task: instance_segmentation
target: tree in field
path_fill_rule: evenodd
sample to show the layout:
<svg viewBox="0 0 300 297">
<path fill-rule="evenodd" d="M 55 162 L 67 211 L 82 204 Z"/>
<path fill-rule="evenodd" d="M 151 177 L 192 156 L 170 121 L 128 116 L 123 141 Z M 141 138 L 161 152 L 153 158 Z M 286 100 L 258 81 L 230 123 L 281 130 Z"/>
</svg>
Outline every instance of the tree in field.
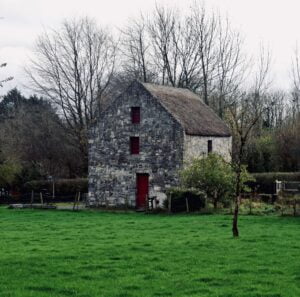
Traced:
<svg viewBox="0 0 300 297">
<path fill-rule="evenodd" d="M 259 121 L 261 119 L 266 107 L 264 94 L 265 94 L 269 85 L 268 79 L 270 63 L 270 54 L 262 51 L 260 56 L 257 73 L 256 74 L 253 88 L 248 92 L 242 92 L 234 98 L 228 108 L 227 120 L 231 127 L 234 142 L 233 165 L 236 176 L 234 202 L 234 210 L 232 230 L 234 238 L 239 236 L 238 223 L 239 207 L 243 181 L 243 166 L 245 162 L 245 149 L 252 132 Z"/>
<path fill-rule="evenodd" d="M 253 97 L 249 96 L 248 98 L 244 98 L 248 95 L 244 94 L 242 99 L 237 102 L 235 102 L 234 106 L 230 106 L 229 109 L 228 122 L 229 122 L 234 135 L 234 145 L 236 152 L 233 156 L 233 167 L 235 171 L 236 175 L 235 189 L 234 202 L 234 213 L 232 229 L 233 234 L 234 238 L 239 236 L 238 223 L 239 208 L 241 191 L 242 191 L 242 168 L 244 161 L 245 153 L 245 149 L 250 136 L 252 130 L 258 121 L 261 116 L 262 110 L 253 110 L 252 101 Z"/>
<path fill-rule="evenodd" d="M 85 18 L 63 22 L 59 30 L 55 31 L 46 32 L 39 37 L 36 43 L 35 50 L 35 55 L 30 64 L 25 70 L 32 84 L 32 88 L 51 102 L 57 106 L 57 110 L 63 117 L 69 129 L 77 139 L 77 145 L 85 157 L 87 157 L 87 130 L 91 122 L 95 119 L 97 110 L 101 108 L 100 103 L 107 95 L 110 85 L 111 79 L 115 71 L 116 53 L 116 44 L 108 31 L 98 28 L 94 21 Z"/>
</svg>

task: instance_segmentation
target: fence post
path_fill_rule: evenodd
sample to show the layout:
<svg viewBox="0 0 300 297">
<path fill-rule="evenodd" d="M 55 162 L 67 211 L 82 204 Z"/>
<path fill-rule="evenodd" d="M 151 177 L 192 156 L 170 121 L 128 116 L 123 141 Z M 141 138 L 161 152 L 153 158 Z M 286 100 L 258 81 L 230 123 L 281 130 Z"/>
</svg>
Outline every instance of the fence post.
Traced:
<svg viewBox="0 0 300 297">
<path fill-rule="evenodd" d="M 276 191 L 276 195 L 278 195 L 279 191 L 283 189 L 283 185 L 282 181 L 276 180 L 275 179 Z"/>
<path fill-rule="evenodd" d="M 55 197 L 55 182 L 53 177 L 52 191 L 52 198 L 54 201 Z"/>
<path fill-rule="evenodd" d="M 109 207 L 108 198 L 107 200 L 107 196 L 105 193 L 105 207 L 108 208 Z"/>
<path fill-rule="evenodd" d="M 76 192 L 74 200 L 73 208 L 73 212 L 75 209 L 77 198 L 78 193 Z"/>
<path fill-rule="evenodd" d="M 73 209 L 74 211 L 76 207 L 77 211 L 79 208 L 79 204 L 81 193 L 80 191 L 76 193 L 74 201 Z"/>
<path fill-rule="evenodd" d="M 252 215 L 252 204 L 254 197 L 255 194 L 254 191 L 252 191 L 249 198 L 249 214 Z"/>
<path fill-rule="evenodd" d="M 31 194 L 31 202 L 30 200 L 31 208 L 34 200 L 34 192 L 32 189 Z"/>
<path fill-rule="evenodd" d="M 185 198 L 186 202 L 186 212 L 189 213 L 189 207 L 188 198 L 187 197 Z"/>
<path fill-rule="evenodd" d="M 150 200 L 149 199 L 149 195 L 146 195 L 146 199 L 145 212 L 148 212 L 150 208 L 149 205 Z"/>
<path fill-rule="evenodd" d="M 128 197 L 126 195 L 124 201 L 125 199 L 125 208 L 126 212 L 128 209 L 128 205 L 129 205 L 128 201 Z"/>
<path fill-rule="evenodd" d="M 172 200 L 172 195 L 170 192 L 168 199 L 169 200 L 168 203 L 168 212 L 171 213 L 171 208 L 172 210 L 171 206 Z"/>
</svg>

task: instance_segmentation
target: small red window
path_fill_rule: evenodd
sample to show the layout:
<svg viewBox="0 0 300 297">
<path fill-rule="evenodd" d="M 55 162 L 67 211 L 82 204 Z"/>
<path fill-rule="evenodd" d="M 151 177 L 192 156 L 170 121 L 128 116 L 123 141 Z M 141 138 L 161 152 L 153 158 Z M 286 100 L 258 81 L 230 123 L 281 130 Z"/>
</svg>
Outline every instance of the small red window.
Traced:
<svg viewBox="0 0 300 297">
<path fill-rule="evenodd" d="M 131 107 L 131 117 L 132 123 L 136 124 L 140 123 L 140 107 Z"/>
<path fill-rule="evenodd" d="M 139 154 L 139 137 L 130 137 L 130 150 L 131 154 Z"/>
</svg>

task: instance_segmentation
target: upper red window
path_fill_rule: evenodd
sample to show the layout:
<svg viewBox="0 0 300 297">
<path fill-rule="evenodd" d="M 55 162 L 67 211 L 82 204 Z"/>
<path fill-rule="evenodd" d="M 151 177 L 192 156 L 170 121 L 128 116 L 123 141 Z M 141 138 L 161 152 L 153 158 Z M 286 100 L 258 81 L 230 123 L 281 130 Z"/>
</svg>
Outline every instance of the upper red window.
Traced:
<svg viewBox="0 0 300 297">
<path fill-rule="evenodd" d="M 130 137 L 130 150 L 131 154 L 139 154 L 139 137 Z"/>
<path fill-rule="evenodd" d="M 140 123 L 140 107 L 131 107 L 131 117 L 132 123 L 136 124 Z"/>
</svg>

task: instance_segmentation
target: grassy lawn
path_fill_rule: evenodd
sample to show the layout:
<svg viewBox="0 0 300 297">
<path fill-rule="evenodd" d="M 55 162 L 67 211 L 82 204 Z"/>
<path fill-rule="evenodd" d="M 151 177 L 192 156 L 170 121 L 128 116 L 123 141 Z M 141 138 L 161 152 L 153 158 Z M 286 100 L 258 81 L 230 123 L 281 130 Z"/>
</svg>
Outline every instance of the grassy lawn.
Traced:
<svg viewBox="0 0 300 297">
<path fill-rule="evenodd" d="M 152 296 L 188 296 L 259 297 L 300 296 L 300 219 L 291 217 L 261 216 L 241 216 L 240 221 L 241 236 L 238 240 L 231 237 L 231 217 L 224 215 L 178 215 L 174 216 L 160 215 L 149 215 L 133 213 L 121 214 L 86 211 L 82 212 L 30 210 L 8 210 L 0 207 L 0 297 L 51 296 L 109 297 Z"/>
</svg>

